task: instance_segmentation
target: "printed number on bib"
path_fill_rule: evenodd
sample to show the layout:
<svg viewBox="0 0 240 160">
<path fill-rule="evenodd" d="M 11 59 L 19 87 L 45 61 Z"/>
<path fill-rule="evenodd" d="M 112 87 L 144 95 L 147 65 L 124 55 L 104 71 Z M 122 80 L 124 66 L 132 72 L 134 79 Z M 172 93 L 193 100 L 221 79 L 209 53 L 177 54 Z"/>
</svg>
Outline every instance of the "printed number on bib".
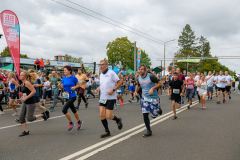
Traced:
<svg viewBox="0 0 240 160">
<path fill-rule="evenodd" d="M 0 91 L 0 94 L 2 94 L 2 91 Z"/>
<path fill-rule="evenodd" d="M 121 92 L 121 89 L 118 89 L 117 92 Z"/>
<path fill-rule="evenodd" d="M 52 85 L 52 88 L 56 88 L 56 85 Z"/>
<path fill-rule="evenodd" d="M 27 94 L 25 93 L 23 93 L 23 98 L 26 98 L 27 96 Z"/>
<path fill-rule="evenodd" d="M 212 84 L 208 84 L 209 88 L 210 87 L 214 86 Z"/>
<path fill-rule="evenodd" d="M 133 83 L 130 83 L 130 86 L 133 86 Z"/>
<path fill-rule="evenodd" d="M 69 92 L 63 92 L 63 98 L 68 99 L 69 99 Z"/>
<path fill-rule="evenodd" d="M 99 100 L 99 103 L 106 104 L 107 100 Z"/>
<path fill-rule="evenodd" d="M 152 102 L 152 99 L 150 99 L 144 98 L 144 101 L 148 102 Z"/>
<path fill-rule="evenodd" d="M 188 88 L 193 88 L 193 85 L 188 85 Z"/>
<path fill-rule="evenodd" d="M 82 84 L 82 81 L 81 80 L 77 81 L 80 83 L 78 84 Z"/>
<path fill-rule="evenodd" d="M 173 89 L 173 93 L 175 94 L 179 94 L 180 93 L 180 89 Z"/>
</svg>

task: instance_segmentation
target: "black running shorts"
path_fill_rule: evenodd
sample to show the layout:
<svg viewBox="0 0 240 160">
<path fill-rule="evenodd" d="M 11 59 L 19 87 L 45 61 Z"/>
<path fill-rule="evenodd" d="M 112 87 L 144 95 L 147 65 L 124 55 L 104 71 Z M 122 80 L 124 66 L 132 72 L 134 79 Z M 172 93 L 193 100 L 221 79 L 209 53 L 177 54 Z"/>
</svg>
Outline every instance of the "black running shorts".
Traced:
<svg viewBox="0 0 240 160">
<path fill-rule="evenodd" d="M 177 102 L 175 103 L 181 104 L 181 96 L 180 95 L 176 95 L 172 94 L 171 96 L 171 100 Z"/>
<path fill-rule="evenodd" d="M 229 92 L 230 92 L 231 88 L 231 86 L 226 86 L 226 91 Z"/>
<path fill-rule="evenodd" d="M 218 91 L 226 92 L 224 91 L 227 89 L 223 88 L 219 88 L 218 86 Z"/>
<path fill-rule="evenodd" d="M 98 105 L 106 107 L 106 109 L 111 110 L 113 110 L 115 102 L 115 100 L 107 100 L 106 104 L 101 103 Z"/>
</svg>

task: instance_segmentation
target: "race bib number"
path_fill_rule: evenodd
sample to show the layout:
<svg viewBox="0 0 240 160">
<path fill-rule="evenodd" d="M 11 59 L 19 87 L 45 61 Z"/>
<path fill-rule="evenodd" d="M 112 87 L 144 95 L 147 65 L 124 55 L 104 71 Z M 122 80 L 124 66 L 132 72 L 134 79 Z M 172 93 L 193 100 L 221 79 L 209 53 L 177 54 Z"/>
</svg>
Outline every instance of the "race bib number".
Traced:
<svg viewBox="0 0 240 160">
<path fill-rule="evenodd" d="M 0 94 L 2 94 L 2 91 L 0 91 Z"/>
<path fill-rule="evenodd" d="M 193 85 L 188 85 L 188 88 L 193 88 Z"/>
<path fill-rule="evenodd" d="M 56 85 L 52 85 L 52 88 L 56 88 Z"/>
<path fill-rule="evenodd" d="M 26 98 L 27 96 L 27 94 L 25 93 L 23 93 L 23 98 Z"/>
<path fill-rule="evenodd" d="M 180 93 L 180 89 L 173 89 L 173 93 L 175 94 L 179 94 Z"/>
<path fill-rule="evenodd" d="M 82 84 L 82 81 L 81 80 L 77 81 L 80 83 L 78 84 Z"/>
<path fill-rule="evenodd" d="M 121 92 L 121 89 L 118 89 L 117 92 Z"/>
<path fill-rule="evenodd" d="M 208 87 L 212 87 L 213 85 L 212 84 L 208 84 Z"/>
<path fill-rule="evenodd" d="M 207 90 L 205 86 L 202 86 L 201 89 L 203 90 Z"/>
<path fill-rule="evenodd" d="M 152 99 L 150 99 L 144 98 L 144 101 L 148 102 L 152 102 Z"/>
<path fill-rule="evenodd" d="M 130 86 L 133 86 L 133 83 L 130 83 Z"/>
<path fill-rule="evenodd" d="M 69 92 L 63 92 L 63 98 L 68 99 L 69 99 Z"/>
<path fill-rule="evenodd" d="M 99 103 L 106 104 L 107 100 L 99 100 Z"/>
</svg>

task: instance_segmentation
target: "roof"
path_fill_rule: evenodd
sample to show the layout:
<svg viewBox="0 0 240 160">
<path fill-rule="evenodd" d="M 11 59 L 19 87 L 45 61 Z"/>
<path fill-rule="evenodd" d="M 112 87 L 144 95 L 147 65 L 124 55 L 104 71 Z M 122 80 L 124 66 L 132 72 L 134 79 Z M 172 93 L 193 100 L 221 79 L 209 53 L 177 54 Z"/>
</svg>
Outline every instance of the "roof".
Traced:
<svg viewBox="0 0 240 160">
<path fill-rule="evenodd" d="M 54 55 L 56 56 L 60 56 L 65 57 L 65 55 Z"/>
</svg>

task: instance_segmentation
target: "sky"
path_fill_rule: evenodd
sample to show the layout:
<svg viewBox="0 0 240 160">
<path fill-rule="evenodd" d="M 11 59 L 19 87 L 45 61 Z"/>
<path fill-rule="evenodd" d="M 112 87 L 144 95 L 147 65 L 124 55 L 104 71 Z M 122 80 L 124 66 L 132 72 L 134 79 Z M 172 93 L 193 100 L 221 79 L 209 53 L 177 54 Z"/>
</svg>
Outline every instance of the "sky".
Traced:
<svg viewBox="0 0 240 160">
<path fill-rule="evenodd" d="M 164 57 L 164 42 L 175 39 L 167 43 L 166 50 L 166 58 L 173 58 L 175 53 L 178 49 L 178 39 L 185 25 L 189 23 L 197 38 L 204 35 L 210 43 L 212 56 L 240 56 L 240 20 L 239 22 L 240 12 L 239 7 L 240 1 L 236 0 L 210 0 L 206 1 L 188 0 L 137 0 L 80 0 L 19 0 L 1 0 L 0 11 L 7 10 L 11 10 L 17 15 L 20 22 L 21 53 L 26 54 L 31 58 L 41 58 L 53 60 L 55 55 L 64 54 L 69 54 L 74 57 L 82 57 L 84 63 L 98 62 L 106 57 L 106 47 L 108 43 L 120 37 L 127 37 L 132 42 L 136 41 L 137 46 L 146 51 L 151 59 L 152 67 L 160 66 L 161 62 L 156 59 Z M 239 59 L 219 59 L 219 61 L 230 69 L 240 74 Z M 7 46 L 5 37 L 0 38 L 0 52 Z M 94 11 L 112 19 L 112 21 L 70 2 L 74 2 L 86 8 Z M 63 6 L 53 1 L 62 3 L 70 7 Z M 1 26 L 0 28 L 0 34 L 4 34 Z M 114 25 L 101 21 L 102 20 L 115 24 Z M 166 61 L 167 67 L 171 61 Z M 127 26 L 119 24 L 113 21 L 119 22 Z M 91 17 L 96 16 L 98 19 Z M 134 30 L 136 30 L 143 32 L 141 33 Z"/>
</svg>

